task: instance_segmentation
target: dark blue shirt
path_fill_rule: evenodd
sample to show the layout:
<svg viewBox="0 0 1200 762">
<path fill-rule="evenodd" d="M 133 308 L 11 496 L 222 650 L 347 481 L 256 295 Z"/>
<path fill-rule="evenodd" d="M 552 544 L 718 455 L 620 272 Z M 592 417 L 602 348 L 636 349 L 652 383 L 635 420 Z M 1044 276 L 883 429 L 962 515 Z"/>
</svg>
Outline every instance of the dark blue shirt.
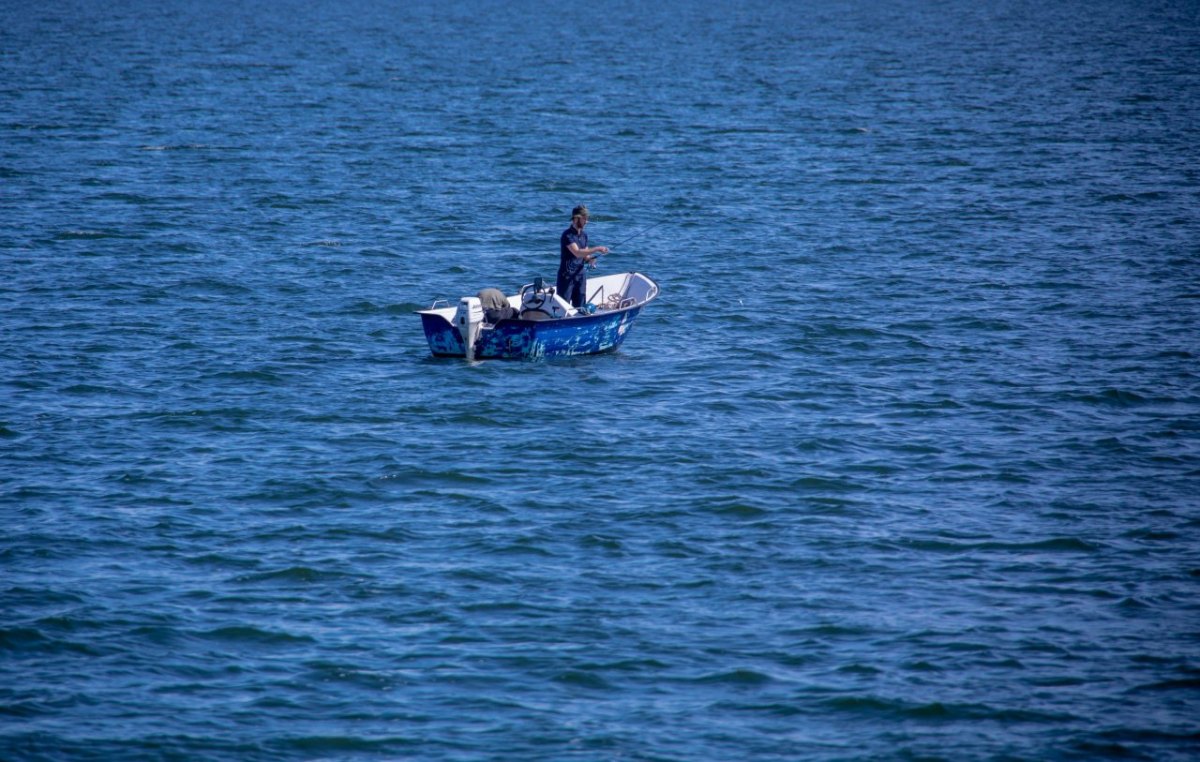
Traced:
<svg viewBox="0 0 1200 762">
<path fill-rule="evenodd" d="M 586 264 L 583 259 L 575 257 L 568 248 L 570 243 L 575 243 L 579 249 L 586 249 L 588 245 L 588 236 L 586 232 L 578 231 L 571 225 L 562 234 L 560 240 L 560 264 L 558 274 L 559 280 L 572 280 L 583 277 L 584 269 Z"/>
</svg>

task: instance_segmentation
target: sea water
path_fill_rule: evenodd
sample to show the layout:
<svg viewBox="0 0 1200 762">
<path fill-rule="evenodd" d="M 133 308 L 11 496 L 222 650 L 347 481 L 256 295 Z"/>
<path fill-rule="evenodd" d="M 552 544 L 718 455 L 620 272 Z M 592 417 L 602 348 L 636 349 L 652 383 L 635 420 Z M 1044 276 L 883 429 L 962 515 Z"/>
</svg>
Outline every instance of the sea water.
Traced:
<svg viewBox="0 0 1200 762">
<path fill-rule="evenodd" d="M 1179 0 L 1074 2 L 597 0 L 576 6 L 533 2 L 20 2 L 0 3 L 0 758 L 11 760 L 123 759 L 724 760 L 1195 758 L 1200 714 L 1200 5 Z M 662 286 L 615 354 L 552 361 L 471 363 L 431 358 L 414 309 L 555 274 L 558 237 L 576 203 L 590 206 L 592 243 L 615 245 L 597 274 L 640 270 Z"/>
</svg>

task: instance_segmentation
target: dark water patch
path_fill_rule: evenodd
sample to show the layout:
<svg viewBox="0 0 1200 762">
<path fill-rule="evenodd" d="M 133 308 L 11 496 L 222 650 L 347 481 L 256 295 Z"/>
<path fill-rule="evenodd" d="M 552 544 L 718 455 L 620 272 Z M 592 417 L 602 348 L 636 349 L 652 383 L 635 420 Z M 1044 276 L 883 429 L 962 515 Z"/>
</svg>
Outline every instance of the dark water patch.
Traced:
<svg viewBox="0 0 1200 762">
<path fill-rule="evenodd" d="M 1152 401 L 1137 393 L 1132 391 L 1111 388 L 1092 394 L 1082 395 L 1074 399 L 1086 403 L 1119 407 L 1132 407 L 1146 404 Z"/>
<path fill-rule="evenodd" d="M 240 644 L 260 646 L 295 646 L 305 644 L 311 644 L 316 642 L 312 637 L 264 629 L 252 626 L 227 626 L 196 634 L 200 639 L 236 645 Z"/>
<path fill-rule="evenodd" d="M 1073 750 L 1081 754 L 1085 759 L 1153 759 L 1151 757 L 1133 747 L 1118 743 L 1098 743 L 1082 741 L 1073 745 Z"/>
<path fill-rule="evenodd" d="M 735 687 L 742 686 L 759 686 L 769 683 L 773 680 L 769 675 L 753 670 L 743 668 L 729 671 L 705 675 L 691 679 L 689 682 L 701 685 L 727 685 Z"/>
<path fill-rule="evenodd" d="M 252 293 L 252 289 L 246 285 L 222 278 L 210 277 L 201 277 L 175 283 L 167 287 L 167 293 L 176 296 L 238 296 Z"/>
<path fill-rule="evenodd" d="M 500 546 L 494 546 L 490 543 L 484 543 L 477 546 L 480 552 L 501 556 L 526 556 L 553 557 L 558 554 L 532 543 L 534 541 L 523 541 L 517 543 L 513 543 Z"/>
<path fill-rule="evenodd" d="M 103 655 L 104 651 L 89 644 L 49 637 L 39 629 L 28 627 L 0 629 L 0 652 L 15 656 L 36 657 L 42 655 L 83 656 L 96 657 Z"/>
<path fill-rule="evenodd" d="M 1200 677 L 1192 677 L 1179 679 L 1163 681 L 1137 686 L 1130 690 L 1134 691 L 1192 691 L 1200 689 Z"/>
<path fill-rule="evenodd" d="M 259 384 L 276 385 L 284 382 L 287 374 L 277 370 L 258 369 L 254 370 L 241 369 L 237 370 L 221 371 L 206 375 L 207 380 L 229 382 L 235 384 L 244 384 L 255 385 Z"/>
<path fill-rule="evenodd" d="M 801 715 L 809 714 L 807 710 L 799 706 L 783 702 L 753 703 L 725 701 L 715 703 L 717 709 L 765 715 L 771 717 L 791 718 Z"/>
<path fill-rule="evenodd" d="M 130 236 L 119 230 L 107 229 L 84 229 L 77 228 L 61 230 L 53 235 L 53 241 L 97 241 L 105 239 L 124 238 L 130 238 L 135 236 Z"/>
<path fill-rule="evenodd" d="M 1182 759 L 1195 755 L 1200 748 L 1200 733 L 1187 729 L 1175 732 L 1139 727 L 1135 723 L 1130 727 L 1108 730 L 1095 735 L 1100 741 L 1091 741 L 1081 742 L 1093 747 L 1114 748 L 1131 751 L 1146 758 L 1157 758 L 1163 755 L 1178 753 Z"/>
<path fill-rule="evenodd" d="M 91 384 L 74 384 L 58 390 L 63 394 L 69 395 L 90 396 L 94 395 L 107 396 L 124 394 L 125 390 L 115 387 L 93 385 Z"/>
<path fill-rule="evenodd" d="M 318 736 L 298 736 L 264 742 L 264 746 L 276 753 L 297 752 L 308 758 L 315 756 L 342 755 L 368 753 L 395 753 L 394 750 L 414 747 L 419 744 L 419 739 L 402 736 L 389 735 L 381 738 L 367 739 L 356 736 L 340 736 L 336 735 Z"/>
<path fill-rule="evenodd" d="M 600 535 L 589 534 L 583 537 L 579 540 L 579 544 L 586 548 L 596 548 L 614 552 L 618 552 L 622 550 L 622 544 L 620 539 L 613 537 L 608 537 Z"/>
<path fill-rule="evenodd" d="M 294 566 L 287 568 L 236 576 L 232 581 L 240 583 L 253 584 L 265 583 L 286 585 L 295 584 L 305 585 L 317 583 L 345 581 L 349 575 L 338 572 L 320 570 L 304 566 Z"/>
<path fill-rule="evenodd" d="M 867 676 L 872 676 L 881 674 L 881 670 L 870 665 L 856 663 L 839 667 L 838 671 L 842 673 Z"/>
<path fill-rule="evenodd" d="M 16 759 L 59 759 L 63 758 L 89 760 L 120 759 L 165 759 L 180 758 L 197 753 L 230 756 L 249 760 L 268 759 L 259 743 L 241 743 L 184 734 L 156 734 L 146 738 L 132 739 L 112 738 L 102 733 L 88 739 L 66 738 L 52 732 L 16 732 L 0 740 L 0 750 L 10 751 Z"/>
<path fill-rule="evenodd" d="M 386 308 L 366 301 L 359 301 L 349 306 L 344 310 L 346 314 L 360 314 L 364 315 L 379 314 L 383 314 L 387 312 Z"/>
<path fill-rule="evenodd" d="M 479 474 L 456 470 L 436 470 L 431 463 L 429 467 L 411 467 L 389 472 L 372 480 L 384 486 L 394 485 L 405 490 L 412 490 L 419 487 L 444 489 L 459 487 L 481 486 L 491 483 L 488 478 Z M 427 493 L 433 495 L 445 495 L 440 491 Z"/>
<path fill-rule="evenodd" d="M 901 541 L 900 547 L 932 552 L 949 553 L 970 553 L 978 551 L 995 551 L 1005 553 L 1032 553 L 1036 552 L 1057 553 L 1093 553 L 1101 549 L 1097 546 L 1078 538 L 1065 537 L 1022 543 L 1009 543 L 993 541 L 975 542 L 959 542 L 944 540 L 914 539 Z"/>
<path fill-rule="evenodd" d="M 355 665 L 338 662 L 314 661 L 305 665 L 308 670 L 307 680 L 318 683 L 344 683 L 365 688 L 372 691 L 390 690 L 396 687 L 398 681 L 392 675 L 364 669 Z"/>
<path fill-rule="evenodd" d="M 826 699 L 821 703 L 835 711 L 853 714 L 860 714 L 881 719 L 885 718 L 911 720 L 924 723 L 950 723 L 960 721 L 987 721 L 1000 723 L 1043 724 L 1070 722 L 1077 718 L 1070 714 L 1004 709 L 982 704 L 918 703 L 873 697 L 837 697 Z"/>
<path fill-rule="evenodd" d="M 753 519 L 768 515 L 770 511 L 760 507 L 748 504 L 744 501 L 732 496 L 725 496 L 712 499 L 705 504 L 705 509 L 716 514 L 742 519 Z"/>
<path fill-rule="evenodd" d="M 91 200 L 98 201 L 112 201 L 130 204 L 136 206 L 146 206 L 158 203 L 158 198 L 129 193 L 113 192 L 107 192 L 93 196 Z"/>
<path fill-rule="evenodd" d="M 851 492 L 861 490 L 865 488 L 853 480 L 845 478 L 832 478 L 816 476 L 803 476 L 792 481 L 792 487 L 799 492 L 805 493 L 810 492 Z"/>
<path fill-rule="evenodd" d="M 583 688 L 591 690 L 610 690 L 614 687 L 599 675 L 591 671 L 579 669 L 572 669 L 555 676 L 554 681 L 565 686 Z"/>
</svg>

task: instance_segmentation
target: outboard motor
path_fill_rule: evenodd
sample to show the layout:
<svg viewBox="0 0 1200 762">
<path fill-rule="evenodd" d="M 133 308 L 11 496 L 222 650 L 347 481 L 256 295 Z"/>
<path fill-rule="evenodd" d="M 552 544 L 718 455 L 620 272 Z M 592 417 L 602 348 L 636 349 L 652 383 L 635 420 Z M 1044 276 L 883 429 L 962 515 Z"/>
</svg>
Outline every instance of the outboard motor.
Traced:
<svg viewBox="0 0 1200 762">
<path fill-rule="evenodd" d="M 454 322 L 462 337 L 466 348 L 466 360 L 474 361 L 475 345 L 484 316 L 482 304 L 478 297 L 462 297 L 460 301 L 455 315 Z"/>
</svg>

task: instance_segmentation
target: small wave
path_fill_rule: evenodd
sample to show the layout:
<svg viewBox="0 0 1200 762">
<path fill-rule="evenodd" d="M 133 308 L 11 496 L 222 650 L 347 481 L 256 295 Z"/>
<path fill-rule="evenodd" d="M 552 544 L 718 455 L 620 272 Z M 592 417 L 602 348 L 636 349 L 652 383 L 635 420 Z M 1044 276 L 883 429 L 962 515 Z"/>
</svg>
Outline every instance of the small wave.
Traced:
<svg viewBox="0 0 1200 762">
<path fill-rule="evenodd" d="M 613 551 L 618 551 L 622 550 L 622 542 L 617 538 L 604 536 L 593 534 L 587 534 L 579 540 L 579 545 L 583 547 L 592 548 L 598 548 Z"/>
<path fill-rule="evenodd" d="M 1172 691 L 1176 690 L 1193 691 L 1200 689 L 1200 677 L 1190 677 L 1173 680 L 1163 681 L 1136 686 L 1130 690 L 1135 692 L 1148 691 Z"/>
<path fill-rule="evenodd" d="M 713 513 L 741 518 L 755 518 L 769 514 L 769 511 L 741 500 L 735 499 L 728 499 L 724 500 L 718 500 L 714 503 L 709 505 L 708 509 Z"/>
<path fill-rule="evenodd" d="M 222 61 L 200 62 L 195 64 L 196 68 L 223 70 L 245 70 L 249 71 L 260 70 L 268 70 L 284 72 L 292 70 L 297 65 L 293 63 L 271 62 L 241 61 L 226 60 Z"/>
<path fill-rule="evenodd" d="M 1171 742 L 1191 744 L 1200 743 L 1200 732 L 1190 730 L 1179 732 L 1174 732 L 1156 729 L 1142 728 L 1122 728 L 1108 731 L 1100 734 L 1103 738 L 1127 742 L 1141 743 L 1150 742 Z"/>
<path fill-rule="evenodd" d="M 132 629 L 132 634 L 137 637 L 158 645 L 171 645 L 176 643 L 180 634 L 178 630 L 172 627 L 162 626 L 143 626 Z"/>
<path fill-rule="evenodd" d="M 805 476 L 794 480 L 791 485 L 797 490 L 808 491 L 826 491 L 843 492 L 858 491 L 865 488 L 861 485 L 848 479 L 814 476 Z"/>
<path fill-rule="evenodd" d="M 827 699 L 822 703 L 835 711 L 879 717 L 883 716 L 930 721 L 951 722 L 963 720 L 1014 723 L 1052 723 L 1074 720 L 1073 715 L 993 707 L 985 704 L 950 704 L 941 702 L 917 703 L 870 696 L 860 697 L 839 697 Z"/>
<path fill-rule="evenodd" d="M 555 554 L 543 548 L 534 545 L 515 543 L 493 548 L 480 548 L 481 552 L 499 556 L 510 555 L 523 555 L 545 557 L 553 557 Z"/>
<path fill-rule="evenodd" d="M 274 384 L 280 384 L 284 380 L 281 376 L 271 371 L 257 369 L 259 370 L 242 370 L 222 371 L 208 375 L 206 378 L 216 380 L 227 380 L 243 382 Z"/>
<path fill-rule="evenodd" d="M 1109 388 L 1101 391 L 1076 397 L 1077 401 L 1093 404 L 1115 407 L 1130 407 L 1147 404 L 1152 401 L 1136 392 L 1114 388 Z"/>
<path fill-rule="evenodd" d="M 201 637 L 212 640 L 261 644 L 268 645 L 281 645 L 316 642 L 309 636 L 266 630 L 251 626 L 228 626 L 201 633 Z"/>
<path fill-rule="evenodd" d="M 48 637 L 39 630 L 27 627 L 0 629 L 0 652 L 31 652 L 47 654 L 72 653 L 97 656 L 101 655 L 99 651 L 88 645 Z"/>
<path fill-rule="evenodd" d="M 419 742 L 415 739 L 400 737 L 374 738 L 368 739 L 345 736 L 304 736 L 269 742 L 272 746 L 277 745 L 309 755 L 317 754 L 321 755 L 342 754 L 357 752 L 377 752 L 390 747 L 415 745 Z"/>
<path fill-rule="evenodd" d="M 360 300 L 355 302 L 345 309 L 340 311 L 342 314 L 359 315 L 369 315 L 380 314 L 385 311 L 380 306 L 365 300 Z"/>
<path fill-rule="evenodd" d="M 784 633 L 792 638 L 796 638 L 804 642 L 818 642 L 830 639 L 844 638 L 855 639 L 876 634 L 871 628 L 828 623 L 803 628 L 789 630 Z"/>
<path fill-rule="evenodd" d="M 203 277 L 178 282 L 169 287 L 170 290 L 189 294 L 210 294 L 224 296 L 250 294 L 252 289 L 233 281 L 211 277 Z"/>
<path fill-rule="evenodd" d="M 137 194 L 120 192 L 106 192 L 94 196 L 92 200 L 105 201 L 115 201 L 133 204 L 143 206 L 155 203 L 157 199 L 147 196 Z"/>
<path fill-rule="evenodd" d="M 759 713 L 781 717 L 791 717 L 807 711 L 797 706 L 780 702 L 762 703 L 743 703 L 723 701 L 714 705 L 716 708 L 742 712 L 750 712 Z"/>
<path fill-rule="evenodd" d="M 139 147 L 139 150 L 154 152 L 184 150 L 201 150 L 215 148 L 215 146 L 201 143 L 191 143 L 187 144 L 145 144 Z"/>
<path fill-rule="evenodd" d="M 743 668 L 729 671 L 714 673 L 695 678 L 690 681 L 699 684 L 715 684 L 748 686 L 755 685 L 761 685 L 772 682 L 772 678 L 767 674 L 753 670 Z"/>
<path fill-rule="evenodd" d="M 125 237 L 115 231 L 107 230 L 75 229 L 68 229 L 57 233 L 53 236 L 54 240 L 94 240 Z"/>
<path fill-rule="evenodd" d="M 320 683 L 337 682 L 363 686 L 373 690 L 388 690 L 395 684 L 395 680 L 388 674 L 364 669 L 355 665 L 337 662 L 321 661 L 314 661 L 306 665 L 311 674 L 311 678 Z"/>
<path fill-rule="evenodd" d="M 281 194 L 271 194 L 257 199 L 253 202 L 255 206 L 259 208 L 280 209 L 298 210 L 303 208 L 303 204 L 293 197 Z"/>
<path fill-rule="evenodd" d="M 21 650 L 27 650 L 32 647 L 36 647 L 51 641 L 39 631 L 32 628 L 13 628 L 0 630 L 0 650 L 16 651 Z"/>
<path fill-rule="evenodd" d="M 482 485 L 491 484 L 490 479 L 476 474 L 457 470 L 437 471 L 413 468 L 398 471 L 394 471 L 383 474 L 372 480 L 373 483 L 384 484 L 395 483 L 405 488 L 424 487 L 442 487 L 468 485 Z"/>
<path fill-rule="evenodd" d="M 75 384 L 70 386 L 62 388 L 60 393 L 71 395 L 105 395 L 121 393 L 122 391 L 111 387 L 86 384 Z"/>
<path fill-rule="evenodd" d="M 1145 609 L 1152 608 L 1151 604 L 1134 597 L 1126 597 L 1121 600 L 1118 605 L 1119 607 L 1129 609 Z"/>
<path fill-rule="evenodd" d="M 880 674 L 883 670 L 866 664 L 854 663 L 839 667 L 837 671 L 843 673 L 850 674 L 865 675 L 870 676 Z"/>
<path fill-rule="evenodd" d="M 1119 204 L 1140 203 L 1150 201 L 1157 201 L 1169 198 L 1169 194 L 1161 191 L 1145 191 L 1136 193 L 1115 193 L 1103 195 L 1097 198 L 1098 203 L 1105 204 Z"/>
<path fill-rule="evenodd" d="M 953 553 L 964 553 L 980 551 L 995 551 L 1016 553 L 1047 552 L 1090 553 L 1100 550 L 1098 546 L 1078 538 L 1064 537 L 1024 543 L 1012 543 L 996 541 L 971 542 L 957 542 L 949 540 L 903 540 L 899 543 L 906 548 L 925 551 Z"/>
<path fill-rule="evenodd" d="M 268 582 L 296 582 L 308 584 L 327 580 L 340 579 L 346 577 L 344 573 L 323 571 L 304 566 L 296 566 L 287 568 L 235 577 L 234 582 L 254 584 Z"/>
<path fill-rule="evenodd" d="M 668 664 L 659 660 L 651 658 L 638 658 L 621 660 L 612 662 L 588 663 L 578 665 L 579 669 L 591 671 L 613 671 L 632 672 L 645 671 L 658 672 L 667 668 Z"/>
<path fill-rule="evenodd" d="M 572 669 L 558 675 L 554 678 L 555 682 L 575 687 L 581 687 L 598 690 L 613 689 L 612 685 L 600 676 L 591 671 L 576 669 Z"/>
<path fill-rule="evenodd" d="M 969 317 L 957 317 L 948 322 L 955 328 L 963 328 L 975 331 L 998 332 L 1007 332 L 1015 330 L 1015 326 L 1011 323 L 1002 319 Z"/>
</svg>

